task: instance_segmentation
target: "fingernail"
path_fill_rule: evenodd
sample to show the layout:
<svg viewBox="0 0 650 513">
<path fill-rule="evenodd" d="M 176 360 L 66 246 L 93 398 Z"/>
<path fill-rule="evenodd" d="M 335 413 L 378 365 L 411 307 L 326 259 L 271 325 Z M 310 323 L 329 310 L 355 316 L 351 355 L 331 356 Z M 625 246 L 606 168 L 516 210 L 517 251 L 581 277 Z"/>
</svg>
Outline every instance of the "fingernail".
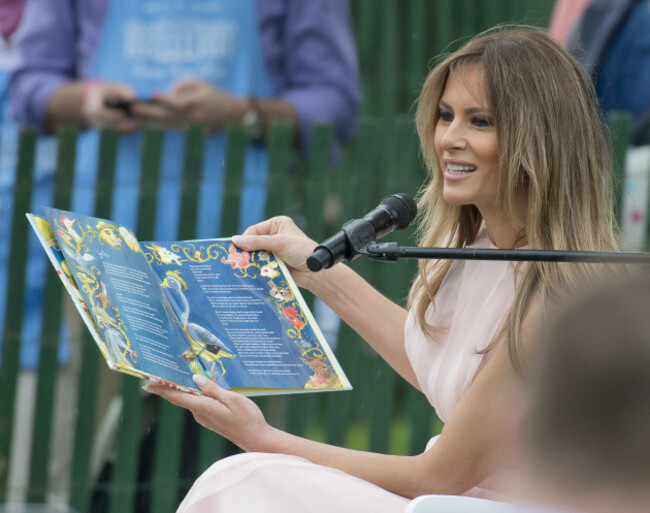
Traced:
<svg viewBox="0 0 650 513">
<path fill-rule="evenodd" d="M 208 384 L 212 382 L 209 379 L 204 376 L 197 374 L 193 374 L 192 378 L 195 384 L 200 388 L 207 385 Z"/>
<path fill-rule="evenodd" d="M 233 235 L 231 239 L 234 244 L 236 245 L 245 244 L 249 242 L 249 237 L 241 235 Z"/>
</svg>

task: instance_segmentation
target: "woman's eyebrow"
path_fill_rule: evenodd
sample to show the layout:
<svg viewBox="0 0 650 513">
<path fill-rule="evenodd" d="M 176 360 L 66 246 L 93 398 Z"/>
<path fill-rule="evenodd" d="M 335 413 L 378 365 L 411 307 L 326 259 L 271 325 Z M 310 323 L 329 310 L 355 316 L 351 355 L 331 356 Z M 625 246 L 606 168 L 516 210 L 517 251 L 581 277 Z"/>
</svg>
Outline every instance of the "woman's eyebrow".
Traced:
<svg viewBox="0 0 650 513">
<path fill-rule="evenodd" d="M 471 107 L 467 109 L 463 110 L 463 112 L 469 115 L 475 114 L 479 114 L 488 115 L 488 111 L 484 108 L 479 106 L 477 107 Z M 454 110 L 449 104 L 444 101 L 440 100 L 439 103 L 439 108 L 444 108 L 450 110 Z"/>
</svg>

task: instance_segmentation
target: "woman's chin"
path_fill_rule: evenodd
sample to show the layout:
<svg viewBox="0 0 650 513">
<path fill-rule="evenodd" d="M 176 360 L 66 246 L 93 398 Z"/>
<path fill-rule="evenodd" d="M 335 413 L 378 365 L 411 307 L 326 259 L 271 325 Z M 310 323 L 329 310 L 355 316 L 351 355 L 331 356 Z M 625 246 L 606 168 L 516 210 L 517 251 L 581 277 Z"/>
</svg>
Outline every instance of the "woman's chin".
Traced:
<svg viewBox="0 0 650 513">
<path fill-rule="evenodd" d="M 452 206 L 461 206 L 466 205 L 472 203 L 463 195 L 451 193 L 443 193 L 443 198 L 445 202 Z"/>
</svg>

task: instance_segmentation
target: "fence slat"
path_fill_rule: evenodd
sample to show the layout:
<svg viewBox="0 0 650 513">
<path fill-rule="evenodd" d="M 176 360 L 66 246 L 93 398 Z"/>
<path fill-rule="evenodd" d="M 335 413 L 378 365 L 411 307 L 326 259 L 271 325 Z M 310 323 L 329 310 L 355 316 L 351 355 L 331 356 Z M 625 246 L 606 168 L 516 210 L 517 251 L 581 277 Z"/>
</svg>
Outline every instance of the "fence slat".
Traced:
<svg viewBox="0 0 650 513">
<path fill-rule="evenodd" d="M 243 186 L 244 166 L 246 156 L 247 140 L 245 132 L 243 128 L 239 126 L 234 126 L 228 129 L 227 135 L 226 158 L 225 162 L 223 196 L 220 232 L 221 236 L 230 236 L 238 233 L 241 194 Z"/>
<path fill-rule="evenodd" d="M 70 499 L 70 504 L 80 511 L 89 511 L 93 484 L 91 468 L 91 457 L 96 411 L 96 397 L 98 386 L 98 371 L 101 365 L 105 365 L 94 340 L 82 324 L 80 338 L 80 368 L 78 382 L 77 413 L 72 464 Z M 119 134 L 113 130 L 104 130 L 100 135 L 97 178 L 95 190 L 94 216 L 107 218 L 111 215 L 112 195 Z"/>
<path fill-rule="evenodd" d="M 398 18 L 398 11 L 397 0 L 383 0 L 382 5 L 382 36 L 380 39 L 380 65 L 379 76 L 381 96 L 380 105 L 380 117 L 387 122 L 394 116 L 397 111 L 397 96 L 400 86 L 396 87 L 395 78 L 401 76 L 397 71 Z"/>
<path fill-rule="evenodd" d="M 376 187 L 376 180 L 372 179 L 378 168 L 377 161 L 378 155 L 383 155 L 383 151 L 378 151 L 378 124 L 369 124 L 362 118 L 356 142 L 342 164 L 337 170 L 335 179 L 332 184 L 331 195 L 340 201 L 340 210 L 338 218 L 332 221 L 328 228 L 333 234 L 346 221 L 363 215 L 367 209 L 371 189 Z M 336 356 L 354 387 L 354 391 L 337 394 L 328 394 L 324 401 L 325 405 L 325 417 L 326 441 L 331 444 L 345 446 L 349 427 L 355 413 L 351 405 L 356 404 L 357 414 L 363 405 L 362 395 L 364 391 L 362 375 L 365 366 L 364 343 L 356 333 L 345 322 L 340 325 Z M 358 260 L 352 266 L 359 270 Z"/>
<path fill-rule="evenodd" d="M 225 161 L 223 193 L 220 234 L 224 236 L 230 236 L 238 233 L 241 191 L 243 184 L 244 165 L 247 145 L 247 140 L 245 132 L 241 126 L 233 126 L 228 129 L 226 136 L 226 154 Z M 213 463 L 225 455 L 226 442 L 224 438 L 207 429 L 200 429 L 198 471 L 203 472 Z"/>
<path fill-rule="evenodd" d="M 424 0 L 412 0 L 409 4 L 409 12 L 407 32 L 408 38 L 407 62 L 408 68 L 407 74 L 408 78 L 407 89 L 407 110 L 418 95 L 427 69 L 426 64 L 431 55 L 429 55 L 425 45 L 426 10 Z"/>
<path fill-rule="evenodd" d="M 631 114 L 624 112 L 612 112 L 609 116 L 609 122 L 611 137 L 613 164 L 613 195 L 615 219 L 617 220 L 619 226 L 622 226 L 622 216 L 623 196 L 625 177 L 625 163 L 626 153 L 631 141 L 632 133 L 632 118 Z"/>
<path fill-rule="evenodd" d="M 177 486 L 180 473 L 183 442 L 188 439 L 184 434 L 186 411 L 160 399 L 158 405 L 158 419 L 156 430 L 153 489 L 151 505 L 151 511 L 163 513 L 175 511 L 177 505 L 179 492 Z M 176 240 L 195 239 L 198 215 L 199 191 L 203 161 L 203 154 L 205 142 L 202 128 L 192 125 L 185 133 L 184 153 L 179 231 Z M 192 424 L 188 424 L 188 429 L 196 431 L 192 436 L 198 436 L 198 431 Z"/>
<path fill-rule="evenodd" d="M 25 284 L 26 252 L 29 227 L 25 223 L 24 215 L 29 209 L 33 183 L 34 162 L 36 146 L 36 134 L 32 131 L 24 131 L 19 135 L 13 214 L 11 228 L 8 286 L 8 300 L 6 306 L 5 321 L 2 344 L 2 366 L 0 370 L 0 502 L 6 501 L 14 415 L 16 384 L 19 367 L 20 340 L 23 317 Z"/>
<path fill-rule="evenodd" d="M 433 31 L 435 34 L 435 55 L 449 50 L 448 46 L 452 40 L 457 36 L 454 32 L 455 23 L 453 21 L 453 4 L 455 0 L 436 0 L 436 9 L 433 15 Z"/>
<path fill-rule="evenodd" d="M 297 177 L 299 195 L 301 199 L 301 210 L 304 214 L 303 228 L 309 236 L 320 242 L 324 237 L 324 206 L 328 182 L 332 179 L 332 146 L 334 138 L 333 127 L 325 125 L 320 125 L 313 128 L 309 163 L 300 167 Z M 287 405 L 287 430 L 296 435 L 302 435 L 306 432 L 309 422 L 313 422 L 318 413 L 318 398 L 310 394 L 297 394 L 288 398 Z M 308 304 L 313 305 L 314 297 L 305 291 L 303 295 Z"/>
<path fill-rule="evenodd" d="M 266 196 L 265 217 L 268 218 L 276 215 L 287 214 L 295 203 L 295 190 L 294 185 L 288 177 L 289 170 L 293 156 L 293 127 L 288 123 L 281 121 L 271 123 L 268 145 L 269 149 L 268 174 L 267 173 Z"/>
<path fill-rule="evenodd" d="M 117 453 L 110 493 L 109 513 L 129 513 L 133 511 L 137 487 L 137 478 L 139 458 L 139 449 L 143 410 L 143 401 L 140 380 L 129 376 L 122 376 L 122 413 L 116 442 Z M 136 232 L 140 240 L 153 240 L 156 217 L 150 214 L 156 211 L 158 186 L 160 178 L 163 133 L 154 129 L 147 129 L 144 134 L 139 187 L 139 197 Z"/>
<path fill-rule="evenodd" d="M 53 429 L 54 392 L 57 384 L 58 354 L 63 298 L 64 291 L 61 286 L 60 279 L 56 272 L 48 265 L 46 276 L 43 307 L 43 322 L 40 343 L 36 400 L 32 438 L 29 487 L 27 497 L 30 502 L 44 502 L 46 496 L 51 444 Z M 70 208 L 72 181 L 74 170 L 76 134 L 65 130 L 58 135 L 58 150 L 53 202 L 54 207 L 66 210 Z"/>
</svg>

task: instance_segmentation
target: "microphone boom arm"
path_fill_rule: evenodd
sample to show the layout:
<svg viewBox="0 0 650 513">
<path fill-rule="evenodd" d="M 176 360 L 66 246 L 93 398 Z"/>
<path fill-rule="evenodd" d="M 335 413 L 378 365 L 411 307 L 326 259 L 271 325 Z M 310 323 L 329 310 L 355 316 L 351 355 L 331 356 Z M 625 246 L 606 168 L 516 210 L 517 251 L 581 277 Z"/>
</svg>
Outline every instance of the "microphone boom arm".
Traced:
<svg viewBox="0 0 650 513">
<path fill-rule="evenodd" d="M 581 251 L 541 250 L 516 249 L 512 250 L 492 249 L 460 248 L 439 248 L 401 247 L 396 243 L 371 243 L 363 250 L 358 253 L 374 260 L 393 262 L 401 258 L 412 259 L 444 259 L 530 261 L 561 262 L 608 263 L 631 264 L 650 264 L 650 253 L 637 253 Z"/>
</svg>

